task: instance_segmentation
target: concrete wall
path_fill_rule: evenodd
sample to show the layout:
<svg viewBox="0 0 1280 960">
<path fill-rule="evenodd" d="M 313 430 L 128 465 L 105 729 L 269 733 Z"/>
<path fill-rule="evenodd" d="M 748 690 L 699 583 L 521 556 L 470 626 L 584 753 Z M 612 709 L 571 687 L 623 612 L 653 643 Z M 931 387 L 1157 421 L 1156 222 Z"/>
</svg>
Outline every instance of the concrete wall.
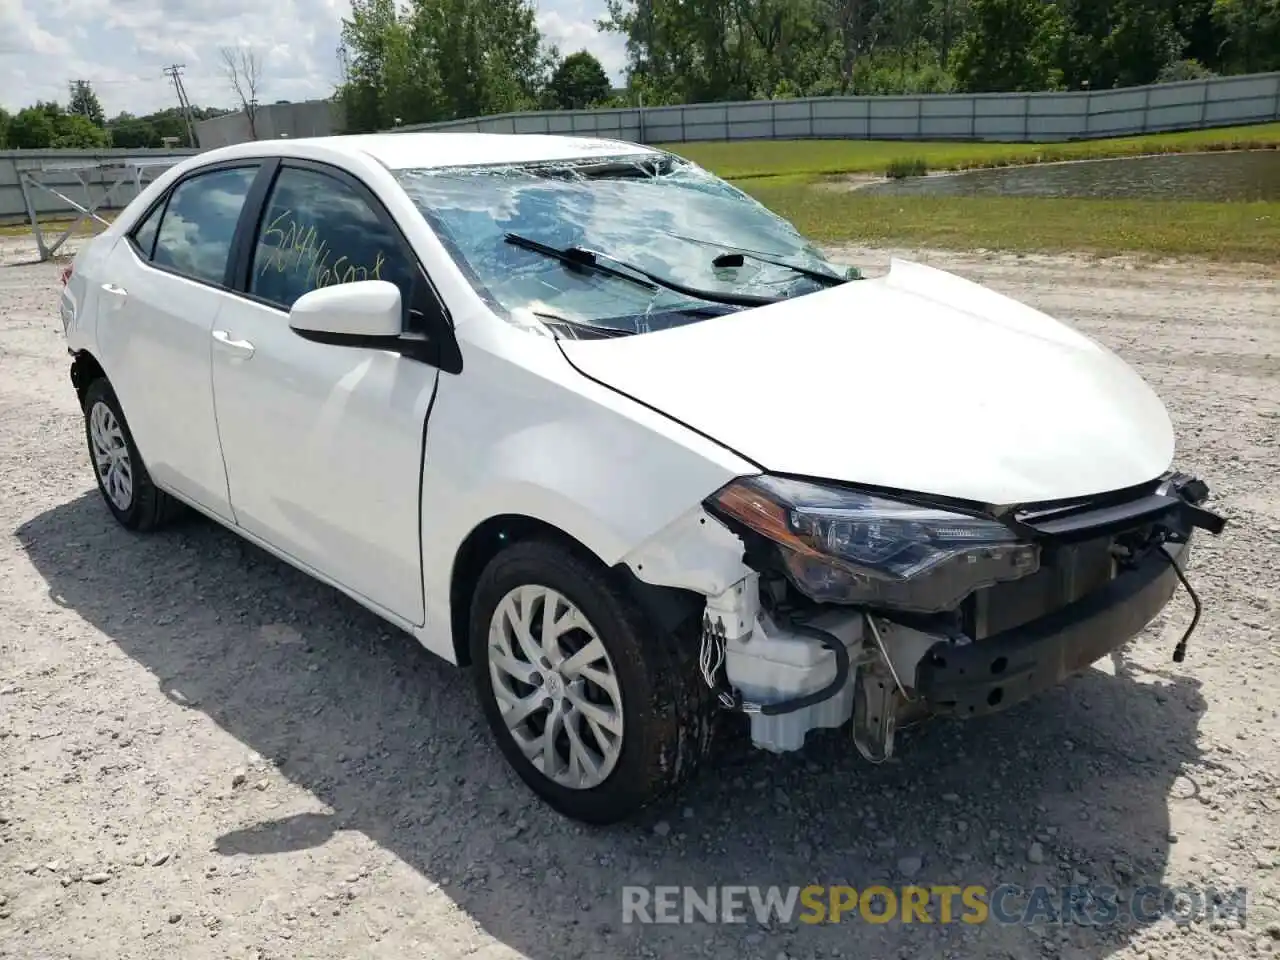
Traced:
<svg viewBox="0 0 1280 960">
<path fill-rule="evenodd" d="M 598 136 L 653 144 L 742 139 L 856 139 L 1049 141 L 1096 138 L 1280 120 L 1280 76 L 1280 72 L 1093 92 L 964 94 L 872 97 L 836 97 L 624 109 L 557 111 L 503 115 L 398 128 Z"/>
<path fill-rule="evenodd" d="M 292 138 L 330 135 L 342 129 L 344 119 L 341 104 L 324 99 L 305 102 L 263 105 L 258 107 L 255 116 L 257 139 L 275 139 L 285 136 Z M 247 116 L 242 111 L 209 120 L 199 121 L 195 124 L 197 138 L 202 148 L 210 149 L 252 139 Z"/>
<path fill-rule="evenodd" d="M 49 165 L 71 166 L 79 163 L 116 162 L 133 159 L 144 161 L 149 165 L 143 168 L 143 187 L 170 165 L 196 152 L 189 150 L 24 150 L 0 151 L 0 221 L 26 217 L 26 212 L 18 172 L 21 168 L 34 169 Z M 124 171 L 120 169 L 97 169 L 82 171 L 46 169 L 38 175 L 42 181 L 85 207 L 100 198 Z M 71 206 L 49 192 L 32 187 L 29 192 L 38 216 L 75 213 Z M 103 209 L 116 210 L 123 208 L 137 193 L 130 173 L 130 181 L 117 189 Z"/>
</svg>

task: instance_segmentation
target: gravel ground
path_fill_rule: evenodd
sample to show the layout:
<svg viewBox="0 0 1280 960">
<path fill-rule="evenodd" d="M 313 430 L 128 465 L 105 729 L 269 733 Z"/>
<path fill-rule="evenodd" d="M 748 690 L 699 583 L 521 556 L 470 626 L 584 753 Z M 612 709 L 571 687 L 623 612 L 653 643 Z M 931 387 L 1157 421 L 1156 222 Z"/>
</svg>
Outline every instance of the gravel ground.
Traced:
<svg viewBox="0 0 1280 960">
<path fill-rule="evenodd" d="M 464 677 L 353 604 L 210 523 L 195 520 L 155 536 L 135 537 L 116 527 L 94 489 L 55 309 L 57 266 L 34 264 L 19 241 L 0 242 L 0 535 L 0 955 L 25 958 L 358 958 L 791 957 L 1249 957 L 1280 951 L 1280 734 L 1275 693 L 1280 599 L 1280 279 L 1262 269 L 930 253 L 920 255 L 1076 322 L 1134 363 L 1168 402 L 1180 436 L 1180 463 L 1207 478 L 1232 525 L 1220 540 L 1204 539 L 1191 569 L 1206 610 L 1185 664 L 1171 664 L 1170 652 L 1191 611 L 1182 597 L 1122 654 L 1039 700 L 969 725 L 927 724 L 902 735 L 899 758 L 876 768 L 861 761 L 838 731 L 814 737 L 804 752 L 775 759 L 732 743 L 689 793 L 641 823 L 608 830 L 581 829 L 534 804 L 493 749 Z M 1248 923 L 1035 924 L 623 925 L 620 907 L 623 884 L 905 884 L 1159 884 L 1248 888 Z M 846 251 L 861 263 L 884 265 L 886 251 Z"/>
</svg>

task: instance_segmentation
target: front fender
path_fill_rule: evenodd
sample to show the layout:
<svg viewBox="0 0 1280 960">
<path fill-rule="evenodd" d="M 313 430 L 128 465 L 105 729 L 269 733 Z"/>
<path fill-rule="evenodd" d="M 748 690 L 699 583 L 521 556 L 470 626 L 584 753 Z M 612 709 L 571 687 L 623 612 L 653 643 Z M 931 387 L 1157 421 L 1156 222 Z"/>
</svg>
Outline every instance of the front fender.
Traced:
<svg viewBox="0 0 1280 960">
<path fill-rule="evenodd" d="M 552 341 L 524 333 L 530 354 L 517 364 L 484 350 L 468 351 L 464 375 L 442 377 L 428 428 L 423 478 L 422 535 L 427 616 L 420 639 L 430 650 L 454 662 L 450 589 L 455 558 L 471 533 L 492 517 L 512 515 L 547 523 L 576 540 L 608 567 L 625 562 L 643 582 L 709 592 L 741 567 L 741 543 L 724 527 L 701 512 L 702 501 L 736 476 L 757 472 L 754 466 L 672 421 L 572 372 Z"/>
</svg>

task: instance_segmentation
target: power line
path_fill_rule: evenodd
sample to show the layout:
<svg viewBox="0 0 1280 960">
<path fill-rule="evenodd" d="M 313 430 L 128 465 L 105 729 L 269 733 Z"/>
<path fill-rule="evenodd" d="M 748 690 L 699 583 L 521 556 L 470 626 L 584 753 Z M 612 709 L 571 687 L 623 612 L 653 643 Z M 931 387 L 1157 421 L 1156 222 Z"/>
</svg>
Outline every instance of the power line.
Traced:
<svg viewBox="0 0 1280 960">
<path fill-rule="evenodd" d="M 134 76 L 130 77 L 117 77 L 94 79 L 89 81 L 93 86 L 108 85 L 148 85 L 154 83 L 154 79 L 142 76 Z M 217 81 L 223 78 L 215 74 L 197 74 L 193 75 L 184 75 L 185 80 L 197 80 L 206 82 Z"/>
<path fill-rule="evenodd" d="M 172 80 L 178 97 L 179 103 L 185 118 L 190 145 L 194 147 L 197 143 L 192 116 L 192 109 L 182 81 L 182 72 L 185 68 L 185 64 L 173 64 L 167 67 L 163 68 L 163 72 Z"/>
</svg>

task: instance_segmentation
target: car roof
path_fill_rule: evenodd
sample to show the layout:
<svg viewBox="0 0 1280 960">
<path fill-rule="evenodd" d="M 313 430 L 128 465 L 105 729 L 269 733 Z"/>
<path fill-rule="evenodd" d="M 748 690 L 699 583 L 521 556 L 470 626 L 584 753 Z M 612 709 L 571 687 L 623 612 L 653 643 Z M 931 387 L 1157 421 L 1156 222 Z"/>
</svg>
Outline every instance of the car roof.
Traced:
<svg viewBox="0 0 1280 960">
<path fill-rule="evenodd" d="M 568 136 L 466 132 L 406 132 L 250 141 L 217 150 L 217 160 L 223 160 L 243 156 L 314 156 L 317 150 L 350 156 L 366 155 L 391 170 L 530 163 L 660 154 L 654 149 L 626 141 Z"/>
</svg>

